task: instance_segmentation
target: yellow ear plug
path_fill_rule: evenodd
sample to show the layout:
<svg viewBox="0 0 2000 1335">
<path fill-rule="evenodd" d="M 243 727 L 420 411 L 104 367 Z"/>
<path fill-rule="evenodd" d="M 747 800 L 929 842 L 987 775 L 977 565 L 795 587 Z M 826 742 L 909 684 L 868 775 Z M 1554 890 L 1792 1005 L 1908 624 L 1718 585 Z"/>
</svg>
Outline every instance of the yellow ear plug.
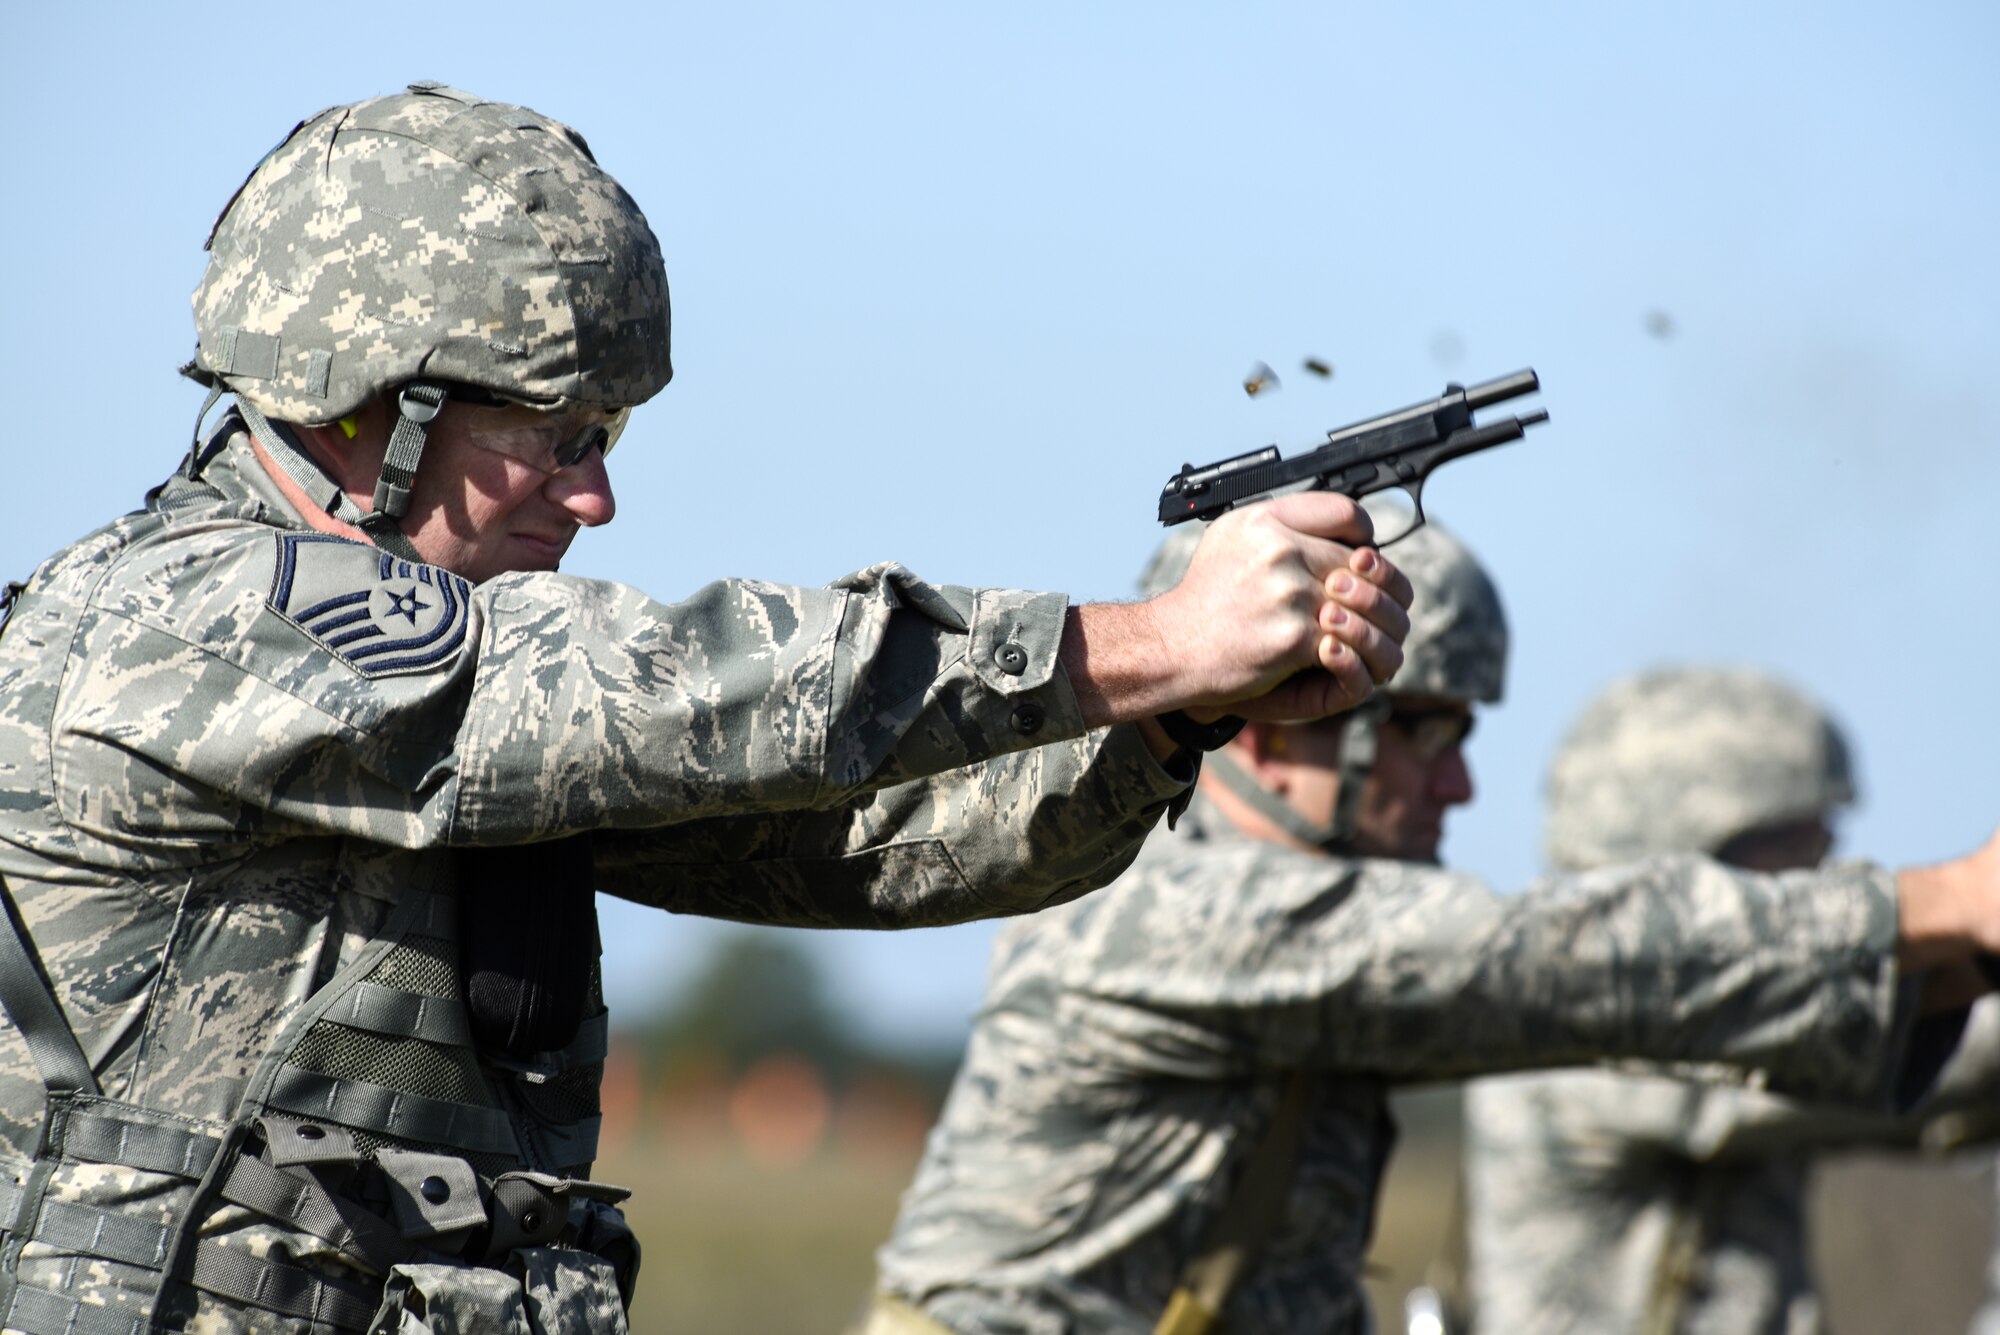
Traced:
<svg viewBox="0 0 2000 1335">
<path fill-rule="evenodd" d="M 358 419 L 353 416 L 346 416 L 338 420 L 338 425 L 349 440 L 354 439 L 358 433 Z"/>
</svg>

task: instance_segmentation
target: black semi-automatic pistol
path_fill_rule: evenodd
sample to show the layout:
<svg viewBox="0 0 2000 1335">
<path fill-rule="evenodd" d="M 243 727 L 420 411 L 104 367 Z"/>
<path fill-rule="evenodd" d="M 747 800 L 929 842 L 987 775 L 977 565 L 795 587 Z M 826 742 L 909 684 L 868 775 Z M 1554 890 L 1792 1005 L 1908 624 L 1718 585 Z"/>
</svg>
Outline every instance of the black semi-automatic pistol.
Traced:
<svg viewBox="0 0 2000 1335">
<path fill-rule="evenodd" d="M 1164 485 L 1159 504 L 1159 520 L 1167 526 L 1191 519 L 1212 519 L 1236 506 L 1288 490 L 1330 490 L 1356 499 L 1387 489 L 1400 489 L 1410 496 L 1415 520 L 1397 538 L 1423 525 L 1422 488 L 1432 472 L 1447 461 L 1522 437 L 1526 428 L 1548 420 L 1543 409 L 1483 424 L 1473 423 L 1473 412 L 1539 390 L 1538 378 L 1531 368 L 1467 388 L 1450 383 L 1441 397 L 1328 432 L 1328 443 L 1286 460 L 1274 445 L 1199 468 L 1187 464 Z"/>
</svg>

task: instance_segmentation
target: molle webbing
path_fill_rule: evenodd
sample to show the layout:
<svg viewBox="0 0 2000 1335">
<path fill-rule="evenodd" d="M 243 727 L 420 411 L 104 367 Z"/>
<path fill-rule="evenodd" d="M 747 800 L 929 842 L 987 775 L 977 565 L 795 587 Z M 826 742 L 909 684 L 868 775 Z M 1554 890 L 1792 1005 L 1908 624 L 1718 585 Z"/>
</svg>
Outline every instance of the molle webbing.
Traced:
<svg viewBox="0 0 2000 1335">
<path fill-rule="evenodd" d="M 363 978 L 335 988 L 326 1005 L 290 1046 L 260 1104 L 285 1114 L 328 1121 L 353 1131 L 363 1152 L 386 1148 L 465 1154 L 482 1172 L 497 1173 L 519 1166 L 520 1148 L 512 1123 L 481 1067 L 462 1000 L 463 987 L 457 960 L 458 908 L 451 896 L 424 894 L 408 926 Z"/>
<path fill-rule="evenodd" d="M 271 1107 L 300 1116 L 323 1118 L 348 1127 L 415 1144 L 438 1145 L 482 1154 L 511 1155 L 517 1143 L 507 1116 L 498 1109 L 411 1094 L 397 1088 L 290 1068 L 281 1072 L 265 1102 Z"/>
<path fill-rule="evenodd" d="M 8 1260 L 19 1263 L 21 1246 L 32 1243 L 61 1257 L 89 1260 L 97 1302 L 82 1303 L 48 1288 L 13 1285 L 0 1326 L 32 1335 L 141 1334 L 151 1330 L 157 1302 L 206 1180 L 217 1177 L 216 1195 L 290 1228 L 316 1236 L 377 1274 L 417 1253 L 390 1228 L 354 1204 L 338 1201 L 307 1175 L 286 1172 L 251 1158 L 236 1156 L 220 1174 L 212 1171 L 227 1142 L 224 1137 L 166 1124 L 144 1110 L 57 1094 L 52 1108 L 43 1165 L 94 1165 L 146 1175 L 145 1213 L 57 1197 L 48 1191 L 50 1172 L 39 1171 L 26 1188 L 10 1189 L 3 1198 L 15 1223 Z M 340 1280 L 208 1239 L 197 1239 L 184 1273 L 194 1287 L 230 1301 L 351 1330 L 365 1327 L 380 1298 L 377 1283 Z"/>
<path fill-rule="evenodd" d="M 364 1327 L 379 1300 L 374 1284 L 339 1281 L 203 1239 L 194 1248 L 190 1278 L 196 1288 L 252 1306 L 347 1327 Z M 48 1247 L 157 1274 L 168 1264 L 181 1225 L 47 1197 L 29 1236 Z M 322 1231 L 303 1227 L 308 1222 L 325 1222 L 314 1211 L 316 1184 L 249 1159 L 238 1159 L 226 1178 L 222 1196 L 290 1226 L 320 1235 Z M 393 1265 L 414 1252 L 397 1237 L 394 1251 L 384 1246 L 380 1233 L 370 1235 L 365 1247 L 356 1233 L 327 1226 L 324 1239 L 361 1259 Z M 45 1292 L 22 1289 L 20 1295 L 35 1294 L 6 1318 L 7 1326 L 33 1330 L 19 1319 L 25 1315 L 38 1320 L 61 1313 L 64 1324 L 52 1327 L 50 1335 L 65 1330 L 69 1314 Z M 144 1319 L 128 1315 L 119 1317 L 116 1328 L 144 1328 Z M 72 1129 L 108 1123 L 108 1118 L 72 1120 Z M 280 1189 L 264 1175 L 286 1178 L 296 1189 Z M 109 1156 L 101 1162 L 136 1168 L 142 1165 Z M 72 1144 L 65 1145 L 72 1158 L 89 1159 Z M 211 1157 L 219 1141 L 206 1141 Z M 191 1177 L 185 1192 L 192 1197 L 194 1181 Z"/>
<path fill-rule="evenodd" d="M 415 1250 L 395 1228 L 373 1213 L 326 1190 L 314 1176 L 275 1167 L 247 1155 L 235 1162 L 219 1190 L 223 1199 L 289 1225 L 332 1246 L 378 1274 L 385 1274 L 391 1266 L 409 1259 Z"/>
<path fill-rule="evenodd" d="M 398 1149 L 461 1155 L 487 1177 L 527 1166 L 580 1173 L 594 1160 L 599 1126 L 598 1087 L 608 1042 L 596 968 L 594 902 L 585 881 L 581 932 L 592 949 L 580 961 L 566 947 L 555 954 L 578 974 L 562 985 L 575 996 L 561 1007 L 591 1015 L 580 1024 L 568 1018 L 562 1027 L 568 1045 L 518 1058 L 488 1052 L 497 1066 L 514 1077 L 500 1090 L 476 1048 L 477 1018 L 466 1007 L 462 933 L 469 928 L 457 897 L 427 894 L 406 930 L 365 976 L 338 989 L 288 1051 L 260 1105 L 288 1115 L 325 1120 L 352 1131 L 360 1150 Z"/>
<path fill-rule="evenodd" d="M 464 1006 L 457 998 L 442 998 L 403 991 L 364 980 L 356 984 L 340 1002 L 326 1013 L 325 1018 L 353 1028 L 381 1034 L 421 1039 L 428 1042 L 468 1045 L 473 1041 Z"/>
<path fill-rule="evenodd" d="M 160 1294 L 224 1138 L 100 1099 L 94 1075 L 39 968 L 4 881 L 0 881 L 0 1001 L 26 1041 L 50 1096 L 39 1153 L 25 1183 L 0 1183 L 0 1221 L 4 1221 L 4 1264 L 0 1270 L 0 1327 L 33 1335 L 143 1335 L 152 1329 Z M 194 1243 L 190 1279 L 196 1287 L 240 1302 L 341 1327 L 364 1328 L 378 1299 L 374 1285 L 328 1279 L 204 1239 Z M 320 1237 L 370 1265 L 398 1255 L 379 1225 L 351 1223 L 317 1183 L 242 1159 L 223 1177 L 222 1197 Z M 145 1214 L 50 1194 L 52 1182 L 66 1166 L 94 1165 L 147 1175 Z M 86 1302 L 20 1281 L 23 1249 L 31 1244 L 61 1256 L 90 1260 L 96 1301 Z"/>
<path fill-rule="evenodd" d="M 103 1098 L 0 880 L 0 1000 L 23 1034 L 50 1093 L 39 1155 L 23 1184 L 0 1183 L 0 1326 L 32 1335 L 148 1335 L 160 1321 L 180 1320 L 190 1287 L 221 1300 L 342 1331 L 364 1330 L 381 1301 L 381 1277 L 408 1260 L 447 1260 L 368 1206 L 337 1193 L 354 1165 L 442 1154 L 467 1174 L 512 1172 L 528 1152 L 552 1165 L 587 1165 L 596 1153 L 596 1081 L 608 1041 L 593 957 L 582 988 L 592 1013 L 565 1048 L 514 1064 L 506 1089 L 496 1090 L 477 1055 L 462 994 L 455 899 L 424 893 L 399 910 L 373 963 L 316 994 L 292 1040 L 279 1049 L 264 1097 L 248 1099 L 227 1129 Z M 372 1279 L 345 1278 L 195 1232 L 221 1204 L 240 1207 L 286 1231 L 320 1240 Z M 69 1297 L 80 1264 L 90 1267 L 89 1303 Z M 262 1114 L 266 1108 L 313 1119 L 312 1126 Z M 292 1133 L 312 1140 L 303 1155 Z"/>
<path fill-rule="evenodd" d="M 344 1329 L 364 1330 L 380 1304 L 379 1285 L 332 1281 L 291 1266 L 265 1261 L 248 1253 L 205 1242 L 196 1249 L 192 1279 L 196 1288 L 252 1306 Z"/>
</svg>

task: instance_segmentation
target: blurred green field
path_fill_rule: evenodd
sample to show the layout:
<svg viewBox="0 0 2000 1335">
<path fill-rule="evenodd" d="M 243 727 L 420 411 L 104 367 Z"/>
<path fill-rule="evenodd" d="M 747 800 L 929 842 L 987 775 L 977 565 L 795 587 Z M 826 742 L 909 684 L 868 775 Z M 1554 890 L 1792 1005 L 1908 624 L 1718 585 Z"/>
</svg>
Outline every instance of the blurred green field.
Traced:
<svg viewBox="0 0 2000 1335">
<path fill-rule="evenodd" d="M 886 1234 L 921 1147 L 913 1125 L 864 1139 L 840 1138 L 790 1164 L 751 1155 L 713 1126 L 697 1122 L 654 1135 L 636 1130 L 598 1164 L 598 1177 L 637 1189 L 627 1211 L 645 1246 L 644 1271 L 631 1327 L 637 1335 L 835 1335 L 854 1317 L 872 1282 L 872 1252 Z M 1973 1157 L 1933 1164 L 1870 1155 L 1845 1157 L 1824 1170 L 1816 1191 L 1817 1251 L 1833 1329 L 1839 1335 L 1960 1335 L 1983 1290 L 1983 1271 L 1994 1230 L 1990 1160 Z M 1385 1333 L 1396 1332 L 1403 1292 L 1431 1271 L 1449 1231 L 1456 1171 L 1456 1097 L 1451 1091 L 1427 1091 L 1398 1101 L 1405 1136 L 1390 1175 L 1371 1263 L 1371 1292 Z"/>
<path fill-rule="evenodd" d="M 638 1190 L 627 1211 L 644 1247 L 641 1287 L 631 1315 L 633 1335 L 752 1335 L 834 1335 L 858 1314 L 873 1281 L 873 1249 L 886 1237 L 903 1187 L 916 1166 L 917 1146 L 904 1155 L 830 1153 L 788 1168 L 759 1164 L 733 1148 L 634 1144 L 623 1155 L 599 1162 L 598 1176 Z"/>
</svg>

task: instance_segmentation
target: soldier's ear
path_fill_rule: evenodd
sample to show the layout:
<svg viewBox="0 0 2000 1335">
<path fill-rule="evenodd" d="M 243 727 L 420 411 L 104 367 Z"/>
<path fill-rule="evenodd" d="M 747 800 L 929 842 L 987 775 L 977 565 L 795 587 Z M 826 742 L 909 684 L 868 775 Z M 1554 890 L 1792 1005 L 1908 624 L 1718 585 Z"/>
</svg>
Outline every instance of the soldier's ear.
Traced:
<svg viewBox="0 0 2000 1335">
<path fill-rule="evenodd" d="M 377 399 L 332 423 L 320 426 L 295 428 L 322 463 L 332 469 L 331 455 L 344 460 L 352 458 L 379 465 L 394 420 L 393 410 L 386 399 Z"/>
<path fill-rule="evenodd" d="M 1236 752 L 1239 763 L 1260 780 L 1269 784 L 1286 761 L 1288 748 L 1285 728 L 1282 724 L 1254 721 L 1247 723 L 1230 745 L 1230 749 Z"/>
<path fill-rule="evenodd" d="M 348 418 L 323 425 L 293 425 L 294 434 L 320 467 L 366 510 L 385 454 L 391 419 L 371 403 Z M 355 430 L 348 431 L 350 421 Z"/>
</svg>

